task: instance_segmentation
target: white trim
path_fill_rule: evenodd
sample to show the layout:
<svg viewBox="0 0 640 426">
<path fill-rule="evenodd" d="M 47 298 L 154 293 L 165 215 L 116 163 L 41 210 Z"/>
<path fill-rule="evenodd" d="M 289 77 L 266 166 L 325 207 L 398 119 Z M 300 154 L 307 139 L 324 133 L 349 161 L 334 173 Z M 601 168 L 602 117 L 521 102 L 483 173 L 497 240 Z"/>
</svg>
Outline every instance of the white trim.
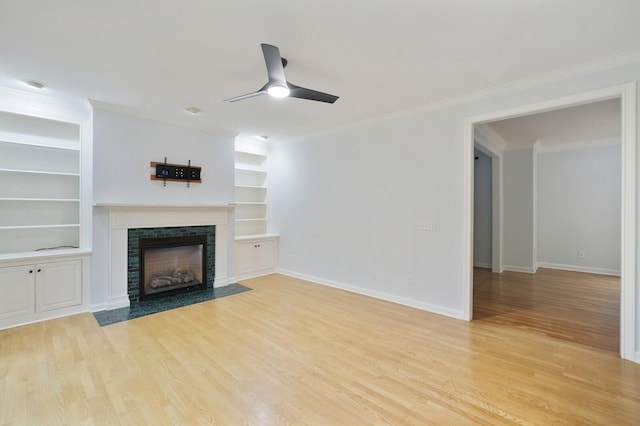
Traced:
<svg viewBox="0 0 640 426">
<path fill-rule="evenodd" d="M 640 61 L 640 49 L 637 49 L 603 58 L 593 61 L 505 84 L 467 93 L 462 95 L 438 100 L 416 107 L 368 118 L 343 125 L 278 141 L 270 141 L 273 143 L 296 142 L 320 136 L 324 136 L 341 132 L 348 130 L 366 127 L 403 118 L 474 102 L 493 97 L 542 86 L 608 69 L 634 63 Z"/>
<path fill-rule="evenodd" d="M 636 146 L 637 142 L 636 127 L 637 112 L 636 107 L 636 83 L 634 82 L 621 89 L 621 131 L 622 183 L 621 193 L 622 197 L 621 240 L 621 340 L 621 356 L 626 359 L 632 359 L 637 349 L 636 334 L 637 302 L 636 296 L 637 276 L 636 254 L 637 234 L 636 226 L 637 214 L 636 193 L 638 189 Z"/>
<path fill-rule="evenodd" d="M 531 264 L 533 265 L 535 270 L 537 270 L 538 242 L 538 156 L 539 144 L 536 140 L 532 148 L 532 253 Z"/>
<path fill-rule="evenodd" d="M 640 363 L 640 351 L 637 351 L 635 354 L 635 358 L 633 359 L 631 359 L 637 363 Z"/>
<path fill-rule="evenodd" d="M 511 265 L 504 265 L 504 271 L 518 272 L 520 273 L 535 274 L 537 270 L 537 266 L 533 268 L 531 267 L 527 267 Z"/>
<path fill-rule="evenodd" d="M 609 269 L 605 268 L 592 267 L 576 265 L 570 265 L 560 264 L 545 262 L 538 262 L 536 267 L 544 268 L 569 271 L 589 273 L 594 274 L 616 276 L 620 276 L 620 270 Z"/>
<path fill-rule="evenodd" d="M 234 249 L 228 246 L 228 231 L 229 215 L 232 210 L 231 206 L 196 205 L 192 206 L 178 205 L 139 205 L 98 203 L 95 208 L 103 208 L 107 210 L 109 218 L 109 261 L 108 296 L 105 304 L 107 309 L 114 309 L 129 306 L 127 268 L 127 261 L 128 229 L 135 228 L 170 227 L 183 226 L 216 226 L 215 251 L 215 268 L 214 287 L 220 287 L 229 284 L 227 275 L 229 251 Z"/>
<path fill-rule="evenodd" d="M 465 142 L 464 147 L 464 209 L 463 244 L 466 260 L 463 266 L 465 280 L 464 287 L 464 318 L 471 321 L 473 309 L 473 276 L 468 272 L 473 262 L 472 250 L 473 240 L 473 184 L 472 165 L 469 160 L 474 145 L 473 132 L 473 125 L 495 120 L 511 118 L 609 99 L 621 98 L 622 193 L 621 248 L 621 320 L 620 353 L 623 358 L 633 360 L 636 356 L 636 228 L 636 192 L 637 188 L 636 173 L 637 162 L 636 151 L 636 82 L 629 83 L 536 103 L 465 118 L 464 123 Z"/>
<path fill-rule="evenodd" d="M 504 271 L 503 260 L 503 212 L 504 208 L 503 197 L 503 154 L 506 143 L 500 136 L 489 127 L 485 125 L 477 125 L 472 128 L 474 135 L 474 147 L 491 157 L 492 163 L 492 186 L 491 190 L 492 198 L 492 264 L 491 268 L 493 273 L 500 273 Z"/>
<path fill-rule="evenodd" d="M 40 94 L 30 93 L 14 89 L 0 87 L 0 110 L 26 115 L 77 124 L 86 121 L 91 115 L 90 109 L 86 102 L 73 102 Z"/>
<path fill-rule="evenodd" d="M 282 269 L 278 269 L 277 273 L 299 279 L 322 285 L 386 301 L 449 317 L 457 319 L 463 319 L 463 312 L 444 307 L 390 294 L 346 284 L 292 271 Z"/>
<path fill-rule="evenodd" d="M 507 147 L 506 141 L 492 128 L 486 124 L 480 124 L 474 127 L 474 135 L 475 141 L 480 143 L 480 145 L 491 151 L 491 153 L 498 155 L 499 154 L 500 156 Z"/>
<path fill-rule="evenodd" d="M 474 122 L 469 118 L 465 118 L 464 123 L 464 137 L 465 142 L 463 146 L 463 211 L 464 215 L 463 226 L 463 232 L 464 238 L 463 243 L 462 276 L 464 281 L 463 296 L 463 319 L 469 321 L 472 319 L 473 311 L 473 267 L 474 255 L 473 251 L 474 237 L 473 221 L 474 213 L 474 154 L 473 150 L 475 145 L 474 136 Z"/>
<path fill-rule="evenodd" d="M 537 141 L 535 145 L 538 147 L 537 154 L 544 153 L 579 150 L 620 145 L 620 137 L 613 137 L 611 138 L 607 138 L 587 140 L 572 142 L 567 141 L 565 142 L 554 142 L 542 139 Z"/>
<path fill-rule="evenodd" d="M 0 330 L 2 330 L 51 320 L 84 313 L 89 311 L 85 304 L 79 305 L 63 308 L 22 316 L 0 320 Z"/>
</svg>

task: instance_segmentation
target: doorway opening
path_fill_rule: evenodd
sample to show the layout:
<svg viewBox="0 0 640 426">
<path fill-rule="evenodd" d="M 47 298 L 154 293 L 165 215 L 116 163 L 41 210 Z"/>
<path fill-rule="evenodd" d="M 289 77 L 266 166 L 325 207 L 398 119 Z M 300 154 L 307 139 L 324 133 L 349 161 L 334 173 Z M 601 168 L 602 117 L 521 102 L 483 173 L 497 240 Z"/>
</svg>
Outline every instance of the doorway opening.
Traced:
<svg viewBox="0 0 640 426">
<path fill-rule="evenodd" d="M 615 100 L 620 103 L 620 125 L 621 189 L 619 205 L 621 211 L 620 234 L 620 293 L 617 297 L 620 315 L 619 339 L 620 343 L 619 350 L 623 358 L 635 359 L 635 272 L 636 268 L 635 251 L 635 171 L 636 167 L 635 146 L 635 84 L 630 84 L 539 103 L 469 118 L 465 121 L 466 147 L 467 198 L 465 244 L 468 257 L 468 284 L 466 291 L 465 319 L 473 319 L 474 261 L 474 220 L 473 216 L 474 176 L 474 157 L 473 150 L 477 145 L 475 131 L 487 123 L 564 109 L 604 101 Z M 525 233 L 530 235 L 526 250 L 518 254 L 524 261 L 513 264 L 513 253 L 503 254 L 504 244 L 507 232 L 502 232 L 501 226 L 506 226 L 502 217 L 504 206 L 503 162 L 502 151 L 496 148 L 501 144 L 497 143 L 488 150 L 492 157 L 495 182 L 491 185 L 499 187 L 491 203 L 494 208 L 492 215 L 494 226 L 498 217 L 498 227 L 494 227 L 492 234 L 492 268 L 494 272 L 502 272 L 503 268 L 514 271 L 534 273 L 538 266 L 538 245 L 537 237 L 539 224 L 532 217 L 529 228 Z M 533 212 L 537 210 L 534 183 L 538 179 L 532 179 L 530 202 L 522 210 L 533 216 Z M 520 155 L 524 158 L 528 156 L 531 161 L 531 172 L 535 169 L 534 165 L 535 157 L 532 152 Z M 580 256 L 580 249 L 576 254 Z"/>
</svg>

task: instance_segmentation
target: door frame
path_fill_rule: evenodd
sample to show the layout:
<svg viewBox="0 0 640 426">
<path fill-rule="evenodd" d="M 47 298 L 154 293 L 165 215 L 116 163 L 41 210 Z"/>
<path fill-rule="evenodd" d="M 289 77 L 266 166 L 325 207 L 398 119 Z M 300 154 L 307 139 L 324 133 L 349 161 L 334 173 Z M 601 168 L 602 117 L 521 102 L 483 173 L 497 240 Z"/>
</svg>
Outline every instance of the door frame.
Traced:
<svg viewBox="0 0 640 426">
<path fill-rule="evenodd" d="M 492 162 L 491 190 L 492 196 L 492 259 L 491 268 L 493 273 L 501 273 L 504 271 L 503 258 L 503 157 L 504 147 L 501 140 L 496 142 L 497 135 L 488 135 L 474 127 L 474 148 L 482 152 L 491 158 Z"/>
<path fill-rule="evenodd" d="M 474 125 L 504 119 L 512 118 L 600 101 L 618 98 L 621 102 L 621 164 L 622 168 L 621 215 L 621 271 L 620 280 L 621 284 L 620 317 L 620 354 L 622 358 L 640 362 L 640 358 L 636 352 L 636 227 L 636 192 L 637 188 L 636 173 L 637 166 L 636 147 L 636 82 L 620 85 L 520 106 L 465 118 L 464 123 L 465 142 L 464 147 L 464 213 L 465 217 L 464 236 L 465 261 L 463 265 L 465 302 L 463 308 L 463 319 L 470 321 L 473 315 L 473 167 Z"/>
</svg>

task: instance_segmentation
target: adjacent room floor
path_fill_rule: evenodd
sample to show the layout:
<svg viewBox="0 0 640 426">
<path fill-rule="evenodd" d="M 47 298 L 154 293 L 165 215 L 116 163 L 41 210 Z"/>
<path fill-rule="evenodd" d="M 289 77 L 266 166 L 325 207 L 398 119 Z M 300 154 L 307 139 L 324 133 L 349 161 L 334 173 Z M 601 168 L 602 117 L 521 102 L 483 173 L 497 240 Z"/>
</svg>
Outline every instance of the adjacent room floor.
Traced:
<svg viewBox="0 0 640 426">
<path fill-rule="evenodd" d="M 494 274 L 488 269 L 474 267 L 474 320 L 495 323 L 619 353 L 620 341 L 620 277 L 539 268 L 536 274 L 509 272 Z"/>
</svg>

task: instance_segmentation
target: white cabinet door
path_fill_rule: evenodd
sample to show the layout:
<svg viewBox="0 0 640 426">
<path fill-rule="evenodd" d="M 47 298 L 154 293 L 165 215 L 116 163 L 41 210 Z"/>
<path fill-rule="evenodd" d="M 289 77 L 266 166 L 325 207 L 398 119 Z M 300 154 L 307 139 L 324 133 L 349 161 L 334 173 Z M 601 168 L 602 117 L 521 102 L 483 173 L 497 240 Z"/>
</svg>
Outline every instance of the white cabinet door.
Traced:
<svg viewBox="0 0 640 426">
<path fill-rule="evenodd" d="M 273 240 L 265 240 L 257 243 L 257 262 L 256 266 L 258 271 L 260 271 L 274 268 L 275 246 Z"/>
<path fill-rule="evenodd" d="M 72 260 L 70 261 L 46 263 L 36 265 L 36 311 L 40 312 L 82 304 L 82 287 L 81 260 Z"/>
<path fill-rule="evenodd" d="M 256 247 L 257 243 L 250 242 L 237 243 L 237 274 L 241 276 L 243 275 L 250 274 L 256 270 Z"/>
<path fill-rule="evenodd" d="M 29 315 L 34 313 L 34 279 L 35 271 L 33 265 L 25 265 L 0 268 L 0 319 L 25 315 Z"/>
</svg>

